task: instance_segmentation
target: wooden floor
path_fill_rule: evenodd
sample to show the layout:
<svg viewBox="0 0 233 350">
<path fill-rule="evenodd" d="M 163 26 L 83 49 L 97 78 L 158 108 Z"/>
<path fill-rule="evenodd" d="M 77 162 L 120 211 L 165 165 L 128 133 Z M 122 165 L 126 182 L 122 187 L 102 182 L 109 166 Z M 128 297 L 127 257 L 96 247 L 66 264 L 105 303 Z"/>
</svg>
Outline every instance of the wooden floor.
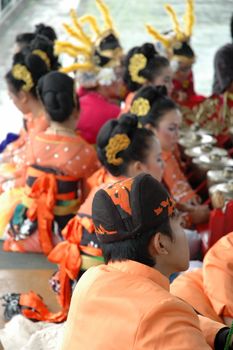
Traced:
<svg viewBox="0 0 233 350">
<path fill-rule="evenodd" d="M 55 294 L 51 291 L 49 286 L 48 281 L 54 271 L 50 269 L 46 270 L 45 269 L 41 270 L 37 269 L 29 270 L 31 269 L 24 269 L 16 270 L 10 269 L 12 270 L 0 270 L 0 296 L 9 292 L 23 293 L 32 290 L 43 297 L 44 301 L 53 312 L 58 311 L 59 307 L 56 301 Z M 4 327 L 3 313 L 3 309 L 0 304 L 0 328 Z M 0 343 L 0 350 L 3 349 Z"/>
</svg>

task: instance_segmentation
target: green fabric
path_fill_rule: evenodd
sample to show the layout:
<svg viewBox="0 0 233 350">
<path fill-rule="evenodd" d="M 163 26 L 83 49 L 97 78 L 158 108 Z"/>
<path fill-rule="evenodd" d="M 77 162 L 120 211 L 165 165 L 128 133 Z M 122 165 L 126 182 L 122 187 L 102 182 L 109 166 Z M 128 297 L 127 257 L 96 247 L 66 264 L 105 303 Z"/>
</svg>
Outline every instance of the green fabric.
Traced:
<svg viewBox="0 0 233 350">
<path fill-rule="evenodd" d="M 24 222 L 27 208 L 22 204 L 18 204 L 14 212 L 12 220 L 12 224 L 15 225 L 21 226 L 23 223 Z"/>
</svg>

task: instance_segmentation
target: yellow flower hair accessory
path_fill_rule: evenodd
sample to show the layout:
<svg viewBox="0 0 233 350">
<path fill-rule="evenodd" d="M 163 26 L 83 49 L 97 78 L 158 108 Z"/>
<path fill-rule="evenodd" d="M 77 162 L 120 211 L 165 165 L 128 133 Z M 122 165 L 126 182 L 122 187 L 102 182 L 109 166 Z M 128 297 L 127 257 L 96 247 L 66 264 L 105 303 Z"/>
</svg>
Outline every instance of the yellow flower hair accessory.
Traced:
<svg viewBox="0 0 233 350">
<path fill-rule="evenodd" d="M 143 116 L 147 115 L 150 110 L 150 104 L 148 100 L 144 98 L 140 97 L 135 100 L 134 100 L 132 105 L 130 109 L 130 113 L 134 114 L 139 117 L 143 117 Z"/>
<path fill-rule="evenodd" d="M 126 134 L 116 134 L 115 136 L 111 137 L 108 144 L 105 148 L 107 161 L 108 163 L 113 165 L 118 166 L 123 163 L 123 159 L 120 157 L 116 157 L 119 152 L 124 150 L 128 148 L 131 142 L 129 138 Z"/>
<path fill-rule="evenodd" d="M 27 67 L 21 64 L 15 64 L 12 69 L 12 74 L 15 79 L 24 81 L 24 85 L 22 86 L 22 90 L 26 92 L 29 92 L 32 88 L 34 85 L 34 84 L 31 73 L 30 72 L 27 68 Z"/>
<path fill-rule="evenodd" d="M 147 80 L 143 77 L 139 76 L 139 72 L 145 68 L 147 63 L 147 58 L 142 54 L 140 53 L 136 53 L 138 54 L 134 54 L 130 59 L 129 66 L 129 71 L 132 81 L 140 84 L 144 84 L 146 81 Z"/>
<path fill-rule="evenodd" d="M 47 54 L 48 53 L 46 53 L 43 51 L 39 49 L 35 49 L 37 50 L 33 50 L 32 53 L 33 54 L 39 56 L 45 63 L 49 70 L 51 67 L 51 63 L 49 58 Z"/>
</svg>

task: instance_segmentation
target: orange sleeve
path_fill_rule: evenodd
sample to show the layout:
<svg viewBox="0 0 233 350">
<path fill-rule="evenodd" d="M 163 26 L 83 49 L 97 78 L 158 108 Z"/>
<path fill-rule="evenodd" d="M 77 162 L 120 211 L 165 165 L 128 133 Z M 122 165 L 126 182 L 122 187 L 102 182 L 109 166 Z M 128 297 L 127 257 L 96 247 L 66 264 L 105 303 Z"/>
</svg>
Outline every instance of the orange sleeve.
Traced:
<svg viewBox="0 0 233 350">
<path fill-rule="evenodd" d="M 174 280 L 170 286 L 170 292 L 174 295 L 180 298 L 186 302 L 193 307 L 196 311 L 205 316 L 209 318 L 218 322 L 222 321 L 220 317 L 216 313 L 213 308 L 208 297 L 205 293 L 203 285 L 202 269 L 194 269 L 196 270 L 186 272 L 180 275 Z"/>
<path fill-rule="evenodd" d="M 233 232 L 232 232 L 222 238 L 208 251 L 204 259 L 203 264 L 203 277 L 204 287 L 210 301 L 216 313 L 221 316 L 233 318 L 233 268 L 232 270 L 233 262 Z"/>
<path fill-rule="evenodd" d="M 139 325 L 135 340 L 138 349 L 148 350 L 152 349 L 181 350 L 193 349 L 204 350 L 210 350 L 211 348 L 207 343 L 201 330 L 199 320 L 196 314 L 191 307 L 180 300 L 173 298 L 163 301 L 159 306 L 157 305 L 147 313 Z"/>
<path fill-rule="evenodd" d="M 217 322 L 210 319 L 206 317 L 200 315 L 198 316 L 201 330 L 205 338 L 207 343 L 209 344 L 212 349 L 214 349 L 215 338 L 220 329 L 227 327 L 222 323 Z"/>
<path fill-rule="evenodd" d="M 197 196 L 195 192 L 191 187 L 187 179 L 184 174 L 181 170 L 177 161 L 175 157 L 171 152 L 167 153 L 167 155 L 164 151 L 162 154 L 164 162 L 164 172 L 163 179 L 170 192 L 173 196 L 176 201 L 182 203 L 186 203 L 190 201 L 192 199 Z"/>
</svg>

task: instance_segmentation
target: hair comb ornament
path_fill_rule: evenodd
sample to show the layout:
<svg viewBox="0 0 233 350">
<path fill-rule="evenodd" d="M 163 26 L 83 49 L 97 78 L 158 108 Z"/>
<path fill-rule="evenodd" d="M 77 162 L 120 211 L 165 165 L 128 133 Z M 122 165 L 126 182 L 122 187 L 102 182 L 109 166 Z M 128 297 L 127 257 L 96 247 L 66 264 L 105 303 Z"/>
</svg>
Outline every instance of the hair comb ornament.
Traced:
<svg viewBox="0 0 233 350">
<path fill-rule="evenodd" d="M 86 15 L 79 18 L 75 11 L 71 9 L 70 14 L 72 25 L 64 24 L 64 28 L 71 38 L 77 42 L 77 45 L 72 42 L 64 41 L 56 41 L 55 46 L 55 50 L 56 54 L 65 53 L 74 58 L 78 61 L 67 67 L 61 68 L 62 72 L 81 71 L 83 72 L 88 71 L 98 72 L 103 67 L 113 67 L 119 65 L 120 60 L 123 52 L 117 35 L 115 29 L 114 31 L 113 22 L 109 10 L 102 0 L 96 0 L 96 3 L 104 19 L 104 29 L 102 30 L 99 26 L 95 17 L 91 15 Z M 86 24 L 90 25 L 92 35 L 84 30 Z"/>
<path fill-rule="evenodd" d="M 140 84 L 144 84 L 147 80 L 143 77 L 139 75 L 141 70 L 142 70 L 146 67 L 147 63 L 147 58 L 141 53 L 136 53 L 130 58 L 129 67 L 128 66 L 129 71 L 132 81 Z"/>
<path fill-rule="evenodd" d="M 147 115 L 149 112 L 151 107 L 149 101 L 147 99 L 140 97 L 135 100 L 134 100 L 130 109 L 130 113 L 131 113 L 139 117 L 143 117 Z"/>
<path fill-rule="evenodd" d="M 22 90 L 26 92 L 29 92 L 32 88 L 34 85 L 34 84 L 31 73 L 30 72 L 25 65 L 19 64 L 15 64 L 12 69 L 12 73 L 13 77 L 17 80 L 22 80 L 24 83 L 23 87 L 22 85 Z"/>
<path fill-rule="evenodd" d="M 172 56 L 173 49 L 177 49 L 181 48 L 183 42 L 189 42 L 190 38 L 191 38 L 194 25 L 195 21 L 194 10 L 194 0 L 186 0 L 186 10 L 184 16 L 184 28 L 182 29 L 175 11 L 170 5 L 165 5 L 165 9 L 171 18 L 173 26 L 173 30 L 167 34 L 162 34 L 156 29 L 152 26 L 148 24 L 146 26 L 147 31 L 156 41 L 161 43 L 165 47 L 168 56 Z"/>
<path fill-rule="evenodd" d="M 120 157 L 117 158 L 117 154 L 121 151 L 126 150 L 129 146 L 131 142 L 129 138 L 126 134 L 116 134 L 116 135 L 110 138 L 107 146 L 105 147 L 106 153 L 107 162 L 110 164 L 117 166 L 118 166 L 123 163 L 123 159 Z"/>
<path fill-rule="evenodd" d="M 37 50 L 33 50 L 32 53 L 33 54 L 39 56 L 45 63 L 48 69 L 52 68 L 51 67 L 51 63 L 49 58 L 46 52 L 43 51 L 39 49 L 35 49 Z"/>
</svg>

